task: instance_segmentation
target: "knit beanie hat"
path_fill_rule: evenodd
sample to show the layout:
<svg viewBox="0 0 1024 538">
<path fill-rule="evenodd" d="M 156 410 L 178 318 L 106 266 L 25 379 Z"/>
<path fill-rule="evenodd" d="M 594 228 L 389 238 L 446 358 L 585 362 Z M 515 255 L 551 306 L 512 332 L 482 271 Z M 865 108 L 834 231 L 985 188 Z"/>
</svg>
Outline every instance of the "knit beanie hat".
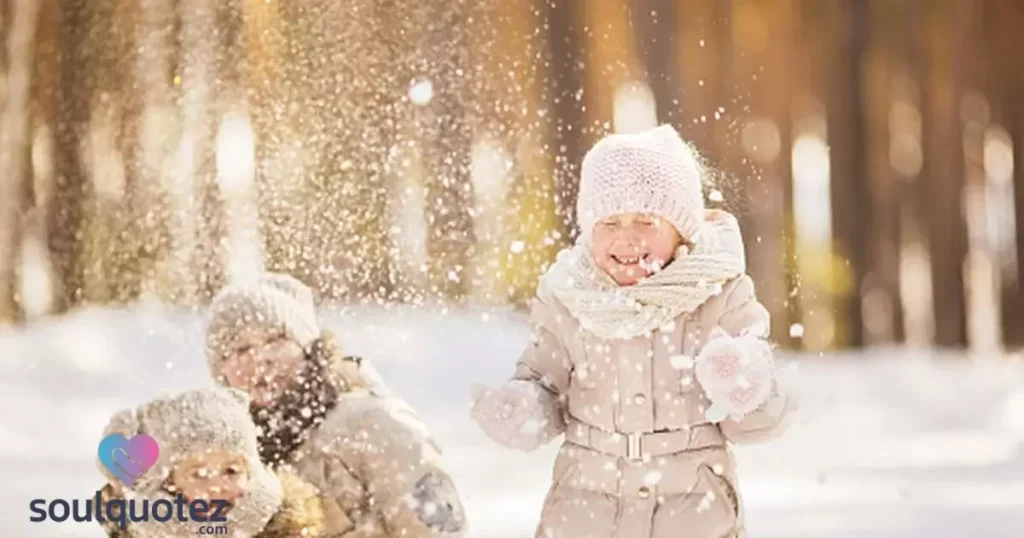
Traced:
<svg viewBox="0 0 1024 538">
<path fill-rule="evenodd" d="M 173 499 L 164 487 L 175 465 L 189 453 L 200 453 L 209 449 L 218 449 L 244 456 L 247 462 L 248 478 L 245 494 L 230 512 L 229 520 L 231 528 L 253 534 L 261 530 L 281 505 L 283 493 L 276 476 L 260 462 L 257 444 L 257 429 L 249 413 L 250 398 L 244 391 L 226 388 L 209 388 L 185 391 L 157 398 L 135 409 L 122 410 L 114 415 L 104 431 L 104 436 L 120 432 L 127 440 L 140 433 L 147 434 L 155 440 L 159 448 L 158 461 L 125 491 L 125 498 L 149 499 L 151 503 L 158 499 Z M 130 524 L 134 536 L 181 536 L 184 529 L 173 528 L 192 524 L 187 522 L 174 525 L 151 521 L 152 525 L 140 521 Z M 97 464 L 110 483 L 120 483 L 118 479 L 101 463 Z"/>
<path fill-rule="evenodd" d="M 300 281 L 292 276 L 284 273 L 266 273 L 255 280 L 261 284 L 274 288 L 287 294 L 311 309 L 315 310 L 315 302 L 311 289 Z"/>
<path fill-rule="evenodd" d="M 581 235 L 585 240 L 589 238 L 596 223 L 609 216 L 622 213 L 644 213 L 656 215 L 669 221 L 686 240 L 697 241 L 703 219 L 704 207 L 701 182 L 703 170 L 696 151 L 683 141 L 672 126 L 664 125 L 637 134 L 613 134 L 602 139 L 584 156 L 577 206 Z"/>
<path fill-rule="evenodd" d="M 254 327 L 283 331 L 287 337 L 306 349 L 320 335 L 312 292 L 307 286 L 291 276 L 275 273 L 268 273 L 255 280 L 236 283 L 224 289 L 212 300 L 206 332 L 206 351 L 211 370 L 216 371 L 216 366 L 233 337 L 241 330 Z"/>
</svg>

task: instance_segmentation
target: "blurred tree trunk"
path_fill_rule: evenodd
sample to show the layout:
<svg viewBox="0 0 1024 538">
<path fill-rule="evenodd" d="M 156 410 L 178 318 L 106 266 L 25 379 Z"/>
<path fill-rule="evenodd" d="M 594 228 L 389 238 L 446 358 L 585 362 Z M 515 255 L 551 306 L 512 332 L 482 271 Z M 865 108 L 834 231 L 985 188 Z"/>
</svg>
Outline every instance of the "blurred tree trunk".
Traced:
<svg viewBox="0 0 1024 538">
<path fill-rule="evenodd" d="M 670 123 L 680 130 L 685 122 L 680 105 L 683 99 L 683 82 L 680 70 L 681 63 L 680 59 L 681 43 L 678 24 L 680 20 L 678 3 L 673 0 L 634 0 L 631 8 L 633 35 L 636 42 L 635 46 L 649 85 L 655 99 L 658 123 Z"/>
<path fill-rule="evenodd" d="M 142 289 L 143 273 L 142 251 L 147 241 L 155 242 L 154 230 L 142 221 L 152 208 L 135 194 L 140 185 L 146 189 L 154 188 L 142 162 L 145 146 L 153 146 L 143 141 L 145 97 L 149 92 L 143 74 L 160 51 L 143 44 L 149 28 L 143 18 L 150 16 L 141 1 L 111 1 L 103 0 L 92 5 L 103 24 L 93 28 L 98 47 L 91 53 L 94 62 L 93 71 L 100 79 L 90 104 L 86 151 L 87 183 L 92 195 L 86 203 L 80 240 L 86 269 L 83 299 L 100 303 L 128 301 L 137 297 Z"/>
<path fill-rule="evenodd" d="M 16 265 L 21 243 L 20 222 L 20 197 L 17 192 L 23 179 L 16 169 L 0 178 L 0 324 L 11 323 L 19 318 L 19 309 L 16 296 Z M 0 49 L 0 79 L 8 84 L 13 78 L 11 61 L 9 44 L 15 26 L 9 3 L 0 3 L 0 39 L 4 45 Z M 17 97 L 6 96 L 0 100 L 0 163 L 7 163 L 14 158 L 13 149 L 8 141 L 16 134 L 9 131 L 16 126 L 12 125 L 9 119 L 13 111 L 10 103 Z M 8 164 L 1 169 L 12 170 Z"/>
<path fill-rule="evenodd" d="M 220 240 L 225 234 L 221 217 L 222 209 L 217 193 L 215 162 L 216 88 L 215 84 L 220 48 L 217 38 L 217 19 L 215 6 L 204 0 L 180 0 L 178 4 L 178 17 L 180 21 L 179 73 L 182 87 L 181 110 L 182 137 L 179 148 L 177 168 L 178 210 L 183 213 L 176 247 L 178 261 L 188 268 L 193 280 L 182 292 L 200 302 L 208 301 L 217 291 L 224 279 L 222 260 L 223 254 Z"/>
<path fill-rule="evenodd" d="M 78 302 L 101 302 L 123 299 L 117 292 L 126 284 L 120 281 L 136 263 L 128 228 L 138 222 L 124 223 L 121 212 L 124 193 L 131 180 L 125 169 L 122 148 L 134 140 L 134 133 L 125 129 L 127 108 L 124 103 L 131 94 L 132 32 L 122 28 L 126 15 L 136 6 L 109 0 L 92 0 L 88 3 L 62 2 L 62 16 L 70 18 L 61 24 L 60 73 L 55 144 L 56 183 L 51 202 L 49 234 L 51 254 L 58 275 L 57 282 L 64 288 L 63 307 L 67 308 Z"/>
<path fill-rule="evenodd" d="M 742 112 L 737 104 L 724 98 L 728 94 L 725 82 L 727 73 L 731 71 L 730 35 L 731 31 L 731 11 L 728 3 L 717 0 L 690 0 L 673 4 L 678 35 L 673 46 L 679 59 L 680 71 L 665 92 L 675 90 L 669 102 L 674 110 L 661 116 L 676 125 L 685 139 L 692 141 L 712 164 L 721 164 L 722 148 L 735 141 L 729 139 L 736 134 L 729 132 L 730 119 L 741 118 Z M 727 208 L 739 201 L 728 182 L 719 185 L 716 176 L 714 186 L 723 192 Z M 664 25 L 664 16 L 659 16 Z"/>
<path fill-rule="evenodd" d="M 188 254 L 182 251 L 178 234 L 185 232 L 188 218 L 179 202 L 182 196 L 191 196 L 187 189 L 183 193 L 175 175 L 175 154 L 180 143 L 181 125 L 179 89 L 181 84 L 180 73 L 177 69 L 178 45 L 176 0 L 139 0 L 134 42 L 137 46 L 135 53 L 128 56 L 134 60 L 133 68 L 135 89 L 131 98 L 135 107 L 131 117 L 130 138 L 133 142 L 124 201 L 131 225 L 123 236 L 132 249 L 122 255 L 121 265 L 111 277 L 116 281 L 115 297 L 125 301 L 145 291 L 169 302 L 183 302 L 190 295 L 183 289 L 190 276 L 185 270 L 189 268 Z"/>
<path fill-rule="evenodd" d="M 540 27 L 541 15 L 534 9 L 533 0 L 506 1 L 478 4 L 474 11 L 469 63 L 481 67 L 474 103 L 474 129 L 483 139 L 499 147 L 485 146 L 488 150 L 500 149 L 509 160 L 506 174 L 500 177 L 501 184 L 495 186 L 498 162 L 482 163 L 488 167 L 474 172 L 474 181 L 481 180 L 492 188 L 475 191 L 474 218 L 485 226 L 496 226 L 489 238 L 486 231 L 477 226 L 476 270 L 491 287 L 473 292 L 487 302 L 498 301 L 523 306 L 534 296 L 539 276 L 562 245 L 554 200 L 553 156 L 548 140 L 551 118 L 542 99 L 545 92 L 544 81 L 547 68 L 542 62 L 548 51 L 547 35 L 534 30 Z"/>
<path fill-rule="evenodd" d="M 640 14 L 630 18 L 630 0 L 606 0 L 601 2 L 586 2 L 580 12 L 584 21 L 583 59 L 584 63 L 584 90 L 581 102 L 584 109 L 583 134 L 587 150 L 610 132 L 630 132 L 653 127 L 657 121 L 648 105 L 654 105 L 643 64 L 637 52 L 637 40 L 633 22 L 645 16 Z M 646 15 L 650 21 L 651 14 L 647 11 Z"/>
<path fill-rule="evenodd" d="M 900 285 L 904 338 L 907 345 L 920 347 L 933 345 L 935 334 L 934 290 L 931 279 L 931 254 L 928 249 L 929 192 L 932 187 L 925 175 L 924 163 L 927 156 L 924 134 L 926 110 L 924 88 L 928 84 L 926 60 L 928 48 L 927 29 L 924 19 L 928 4 L 927 0 L 913 0 L 903 3 L 886 5 L 894 12 L 892 17 L 902 17 L 895 39 L 901 60 L 901 72 L 890 78 L 890 88 L 894 102 L 890 111 L 890 133 L 897 139 L 890 149 L 890 159 L 904 183 L 904 195 L 900 208 Z"/>
<path fill-rule="evenodd" d="M 389 164 L 392 152 L 403 142 L 398 133 L 408 115 L 401 105 L 407 97 L 406 91 L 411 77 L 406 69 L 413 62 L 401 53 L 416 54 L 415 49 L 405 48 L 409 32 L 394 31 L 406 27 L 408 10 L 402 7 L 402 2 L 377 0 L 363 14 L 366 19 L 357 35 L 358 61 L 351 64 L 346 78 L 353 81 L 346 107 L 353 109 L 340 149 L 333 159 L 358 202 L 345 202 L 351 205 L 351 231 L 337 247 L 350 255 L 349 286 L 343 295 L 362 301 L 377 303 L 397 299 L 397 270 L 390 248 L 388 213 L 388 194 Z M 460 148 L 464 153 L 460 193 L 468 186 L 468 164 L 469 146 L 468 141 Z M 465 61 L 455 64 L 454 60 L 447 78 L 441 81 L 455 85 L 460 78 L 453 73 L 456 68 L 464 68 L 466 76 L 471 76 L 469 65 Z M 462 131 L 443 131 L 455 143 Z M 464 268 L 469 255 L 466 251 L 464 259 L 454 255 L 455 262 Z M 469 206 L 465 204 L 455 211 L 467 211 Z M 461 282 L 463 293 L 468 282 Z M 451 21 L 463 26 L 465 21 Z M 461 96 L 448 96 L 455 101 Z"/>
<path fill-rule="evenodd" d="M 834 248 L 847 263 L 853 285 L 848 296 L 838 298 L 839 318 L 847 322 L 841 344 L 860 348 L 864 343 L 864 324 L 862 305 L 862 288 L 867 271 L 867 238 L 869 224 L 875 216 L 873 207 L 869 205 L 867 166 L 866 100 L 862 86 L 868 37 L 870 30 L 870 14 L 867 4 L 854 0 L 844 0 L 834 5 L 835 28 L 839 30 L 834 37 L 835 55 L 830 63 L 832 70 L 826 78 L 828 86 L 826 105 L 828 118 L 827 122 L 831 161 L 831 190 L 834 242 Z"/>
<path fill-rule="evenodd" d="M 302 178 L 305 164 L 301 157 L 301 147 L 290 112 L 294 112 L 298 100 L 287 74 L 288 66 L 292 59 L 288 57 L 287 18 L 286 3 L 247 1 L 244 10 L 245 41 L 247 52 L 249 100 L 252 112 L 256 162 L 256 179 L 259 202 L 259 227 L 267 270 L 288 273 L 301 279 L 306 278 L 297 267 L 302 240 L 298 237 L 299 227 L 298 216 L 302 214 L 304 188 Z"/>
<path fill-rule="evenodd" d="M 333 188 L 323 188 L 326 183 L 321 176 L 330 135 L 325 129 L 327 97 L 339 91 L 320 81 L 332 74 L 336 66 L 323 64 L 323 53 L 317 54 L 316 47 L 322 33 L 324 2 L 280 2 L 278 11 L 283 23 L 283 71 L 279 91 L 283 101 L 276 130 L 290 129 L 297 142 L 296 166 L 289 171 L 276 169 L 272 172 L 264 161 L 267 145 L 277 142 L 274 138 L 258 142 L 261 152 L 261 211 L 271 216 L 273 224 L 267 225 L 268 264 L 271 269 L 290 273 L 322 294 L 332 279 L 324 276 L 324 268 L 333 267 L 333 263 L 325 257 L 324 241 L 336 241 L 336 225 L 327 225 L 342 212 L 334 206 Z M 287 190 L 270 173 L 292 173 L 288 181 L 293 187 Z M 288 245 L 280 255 L 284 259 L 278 262 L 274 253 L 279 242 Z M 338 126 L 345 125 L 339 118 Z"/>
<path fill-rule="evenodd" d="M 750 113 L 742 115 L 736 143 L 723 145 L 723 161 L 729 174 L 735 175 L 741 183 L 737 190 L 747 208 L 739 216 L 744 232 L 749 272 L 757 283 L 759 298 L 772 315 L 772 336 L 782 345 L 792 347 L 796 342 L 789 336 L 790 318 L 790 262 L 786 257 L 791 234 L 786 233 L 786 210 L 791 198 L 791 167 L 790 66 L 787 58 L 791 47 L 794 6 L 789 0 L 771 6 L 750 0 L 732 2 L 728 85 L 731 90 L 727 96 Z"/>
<path fill-rule="evenodd" d="M 1021 75 L 1024 71 L 1024 63 L 1017 54 L 1018 65 L 1013 72 L 1017 75 L 1013 83 L 1015 99 L 1013 103 L 1012 129 L 1011 134 L 1014 146 L 1014 190 L 1016 253 L 1016 278 L 1013 287 L 1004 292 L 1004 331 L 1007 345 L 1024 346 L 1024 105 L 1018 97 L 1024 93 L 1024 79 Z M 1024 27 L 1024 16 L 1018 15 L 1017 19 Z"/>
<path fill-rule="evenodd" d="M 1024 106 L 1020 102 L 1024 86 L 1024 61 L 1019 53 L 1020 32 L 1024 25 L 1024 6 L 1013 0 L 989 0 L 986 4 L 986 18 L 990 49 L 987 54 L 994 92 L 990 93 L 993 104 L 993 122 L 1003 126 L 1009 133 L 1013 149 L 1013 201 L 1015 228 L 1015 263 L 1003 272 L 1001 291 L 1002 327 L 1004 342 L 1007 346 L 1024 346 L 1024 240 Z"/>
<path fill-rule="evenodd" d="M 211 269 L 209 286 L 216 290 L 236 279 L 246 279 L 259 274 L 264 267 L 262 247 L 259 237 L 254 137 L 251 107 L 248 101 L 248 66 L 245 42 L 244 15 L 246 0 L 231 0 L 216 3 L 215 17 L 217 46 L 214 82 L 214 158 L 215 180 L 203 193 L 202 242 L 218 246 L 214 249 L 219 255 L 220 266 Z"/>
<path fill-rule="evenodd" d="M 80 233 L 83 222 L 83 205 L 87 202 L 86 173 L 82 159 L 81 148 L 86 137 L 92 86 L 90 82 L 96 75 L 90 73 L 93 63 L 89 61 L 88 46 L 90 30 L 97 21 L 91 9 L 94 3 L 90 0 L 60 0 L 57 23 L 61 31 L 58 42 L 59 74 L 54 147 L 54 187 L 47 212 L 48 218 L 48 245 L 56 279 L 54 309 L 59 312 L 69 310 L 82 297 L 84 278 L 81 255 Z"/>
<path fill-rule="evenodd" d="M 673 0 L 634 0 L 631 8 L 633 35 L 636 42 L 634 47 L 638 54 L 649 85 L 655 98 L 658 123 L 672 123 L 678 130 L 684 122 L 679 105 L 683 97 L 679 54 L 681 47 L 677 25 L 680 18 L 678 14 L 678 3 Z"/>
<path fill-rule="evenodd" d="M 822 160 L 805 157 L 802 162 L 792 161 L 792 175 L 786 202 L 786 217 L 788 282 L 790 293 L 787 312 L 792 322 L 801 322 L 804 336 L 793 342 L 794 347 L 817 351 L 834 346 L 840 322 L 834 312 L 834 298 L 839 289 L 833 264 L 831 225 L 831 204 L 827 212 L 821 208 L 822 200 L 831 200 L 828 163 L 822 166 Z M 792 128 L 790 137 L 795 145 L 799 139 L 813 149 L 815 143 L 828 144 L 828 120 L 826 107 L 829 73 L 833 59 L 833 48 L 828 45 L 834 39 L 828 5 L 810 0 L 801 0 L 796 5 L 794 39 L 791 45 L 791 104 Z"/>
<path fill-rule="evenodd" d="M 549 55 L 545 64 L 548 68 L 547 77 L 546 107 L 554 116 L 551 129 L 549 151 L 555 155 L 555 195 L 560 223 L 558 231 L 570 243 L 578 234 L 578 224 L 576 220 L 576 205 L 581 161 L 586 150 L 584 138 L 584 112 L 581 106 L 584 92 L 584 81 L 583 44 L 585 40 L 583 11 L 586 5 L 585 0 L 568 0 L 553 2 L 537 0 L 537 5 L 542 14 L 540 27 L 546 30 L 549 49 Z"/>
<path fill-rule="evenodd" d="M 464 2 L 443 2 L 422 3 L 417 11 L 418 27 L 423 29 L 419 37 L 421 54 L 418 61 L 413 62 L 414 71 L 433 84 L 433 98 L 416 113 L 423 148 L 422 160 L 426 177 L 426 203 L 428 278 L 431 292 L 450 299 L 462 299 L 472 284 L 467 271 L 473 252 L 475 237 L 470 210 L 473 196 L 470 178 L 472 135 L 465 104 L 470 96 L 462 78 L 475 76 L 468 62 L 468 38 L 465 34 L 467 8 Z"/>
<path fill-rule="evenodd" d="M 39 4 L 39 13 L 33 66 L 31 115 L 30 172 L 20 186 L 23 199 L 21 227 L 21 240 L 16 280 L 19 285 L 18 296 L 25 320 L 49 313 L 55 299 L 53 262 L 49 249 L 48 221 L 55 187 L 54 131 L 57 125 L 60 69 L 59 56 L 61 34 L 59 0 L 42 0 Z"/>
<path fill-rule="evenodd" d="M 861 293 L 864 343 L 868 345 L 887 344 L 903 341 L 903 330 L 899 266 L 901 242 L 901 209 L 905 188 L 904 180 L 897 175 L 890 162 L 891 133 L 890 116 L 897 92 L 893 87 L 906 79 L 907 57 L 901 50 L 900 35 L 906 31 L 907 12 L 902 5 L 876 0 L 868 5 L 870 34 L 865 53 L 864 97 L 865 101 L 865 150 L 867 202 L 871 209 L 869 218 L 860 217 L 868 239 L 864 241 L 866 264 Z"/>
<path fill-rule="evenodd" d="M 315 287 L 324 297 L 337 300 L 373 299 L 387 293 L 393 276 L 389 259 L 386 212 L 385 165 L 389 150 L 395 142 L 395 102 L 400 91 L 398 65 L 393 64 L 392 43 L 407 36 L 404 26 L 387 27 L 396 5 L 392 2 L 357 2 L 351 6 L 322 1 L 282 6 L 289 13 L 286 33 L 293 63 L 288 69 L 288 84 L 299 98 L 294 110 L 287 111 L 295 120 L 295 129 L 313 163 L 304 179 L 306 190 L 301 226 L 307 247 L 298 255 L 297 276 Z"/>
<path fill-rule="evenodd" d="M 5 55 L 2 74 L 6 79 L 6 93 L 0 116 L 0 169 L 6 172 L 0 180 L 0 323 L 13 321 L 20 317 L 17 295 L 16 275 L 23 238 L 21 218 L 28 205 L 26 185 L 31 181 L 31 166 L 30 107 L 36 31 L 39 21 L 40 4 L 32 0 L 19 0 L 3 4 L 7 8 L 0 17 Z"/>
<path fill-rule="evenodd" d="M 966 338 L 971 349 L 980 352 L 998 352 L 1001 346 L 1000 293 L 996 241 L 989 224 L 1001 212 L 991 199 L 992 185 L 987 175 L 983 158 L 987 135 L 991 130 L 993 85 L 988 66 L 985 0 L 958 0 L 955 4 L 953 17 L 960 29 L 960 46 L 954 51 L 957 70 L 962 81 L 962 88 L 959 109 L 961 124 L 961 144 L 964 161 L 964 183 L 961 206 L 964 215 L 967 239 L 967 258 L 964 265 Z"/>
<path fill-rule="evenodd" d="M 961 347 L 966 345 L 965 303 L 963 266 L 967 250 L 966 227 L 962 210 L 964 179 L 964 163 L 960 109 L 963 88 L 962 71 L 964 59 L 956 54 L 964 45 L 964 21 L 958 19 L 951 3 L 927 3 L 923 10 L 926 42 L 926 81 L 923 92 L 923 130 L 924 164 L 923 175 L 928 213 L 925 217 L 931 262 L 933 297 L 935 313 L 935 343 L 939 345 Z"/>
</svg>

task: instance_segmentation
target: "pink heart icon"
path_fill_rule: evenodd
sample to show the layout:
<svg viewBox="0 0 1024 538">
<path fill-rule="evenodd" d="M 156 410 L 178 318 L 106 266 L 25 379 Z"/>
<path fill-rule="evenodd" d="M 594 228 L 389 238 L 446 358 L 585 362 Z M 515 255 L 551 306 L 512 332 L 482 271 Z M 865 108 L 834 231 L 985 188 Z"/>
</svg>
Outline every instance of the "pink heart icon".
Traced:
<svg viewBox="0 0 1024 538">
<path fill-rule="evenodd" d="M 145 434 L 139 434 L 127 440 L 121 433 L 115 433 L 107 436 L 100 443 L 98 449 L 98 456 L 103 465 L 122 481 L 126 486 L 131 487 L 136 481 L 141 476 L 156 463 L 159 456 L 159 447 L 153 438 Z"/>
</svg>

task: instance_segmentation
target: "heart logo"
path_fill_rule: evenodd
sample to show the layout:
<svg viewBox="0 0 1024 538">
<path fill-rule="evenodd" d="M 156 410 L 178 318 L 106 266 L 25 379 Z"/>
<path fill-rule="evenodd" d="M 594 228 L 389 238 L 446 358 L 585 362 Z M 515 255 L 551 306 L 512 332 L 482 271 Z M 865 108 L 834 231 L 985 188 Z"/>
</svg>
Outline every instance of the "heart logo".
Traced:
<svg viewBox="0 0 1024 538">
<path fill-rule="evenodd" d="M 139 434 L 127 440 L 121 433 L 115 433 L 107 436 L 100 442 L 98 449 L 98 456 L 103 465 L 127 486 L 131 487 L 137 479 L 155 464 L 159 455 L 159 447 L 153 438 L 145 434 Z"/>
</svg>

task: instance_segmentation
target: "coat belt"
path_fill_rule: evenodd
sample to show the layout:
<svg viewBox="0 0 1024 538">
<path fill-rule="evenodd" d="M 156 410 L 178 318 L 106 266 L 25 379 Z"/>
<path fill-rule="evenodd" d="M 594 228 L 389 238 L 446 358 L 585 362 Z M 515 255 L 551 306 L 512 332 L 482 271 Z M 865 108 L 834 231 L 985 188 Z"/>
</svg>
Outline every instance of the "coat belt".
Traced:
<svg viewBox="0 0 1024 538">
<path fill-rule="evenodd" d="M 663 456 L 682 452 L 713 448 L 720 448 L 726 446 L 726 441 L 719 427 L 713 424 L 703 424 L 677 430 L 649 432 L 614 432 L 603 430 L 570 418 L 566 432 L 566 440 L 574 444 L 586 447 L 607 454 L 632 460 L 641 460 L 651 457 Z"/>
</svg>

